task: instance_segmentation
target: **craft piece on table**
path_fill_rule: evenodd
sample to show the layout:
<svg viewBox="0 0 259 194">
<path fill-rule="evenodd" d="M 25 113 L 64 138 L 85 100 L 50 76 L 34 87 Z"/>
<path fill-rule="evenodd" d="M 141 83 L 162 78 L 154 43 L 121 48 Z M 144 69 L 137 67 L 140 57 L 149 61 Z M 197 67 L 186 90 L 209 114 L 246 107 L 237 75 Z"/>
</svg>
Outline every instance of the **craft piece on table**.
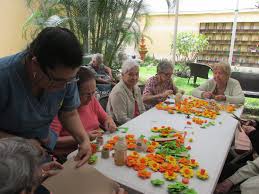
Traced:
<svg viewBox="0 0 259 194">
<path fill-rule="evenodd" d="M 193 170 L 192 169 L 187 167 L 183 167 L 180 171 L 181 175 L 186 178 L 192 178 L 194 174 Z"/>
<path fill-rule="evenodd" d="M 199 169 L 196 173 L 196 175 L 199 179 L 204 180 L 205 180 L 209 178 L 207 170 L 203 169 Z"/>
<path fill-rule="evenodd" d="M 88 193 L 101 194 L 112 194 L 112 192 L 118 190 L 119 186 L 118 184 L 105 176 L 98 171 L 94 168 L 86 164 L 79 168 L 75 168 L 77 162 L 72 159 L 63 164 L 64 168 L 60 173 L 54 176 L 48 178 L 43 184 L 50 191 L 55 194 L 73 194 L 71 193 L 82 194 Z"/>
<path fill-rule="evenodd" d="M 116 129 L 123 133 L 127 133 L 129 129 L 128 127 L 119 127 Z"/>
<path fill-rule="evenodd" d="M 182 178 L 182 183 L 185 184 L 189 184 L 189 179 L 187 178 Z"/>
<path fill-rule="evenodd" d="M 188 185 L 187 187 L 185 184 L 178 182 L 173 183 L 175 184 L 169 184 L 168 186 L 168 190 L 169 194 L 172 194 L 179 193 L 187 189 L 188 189 Z"/>
<path fill-rule="evenodd" d="M 158 179 L 154 179 L 152 180 L 151 181 L 152 185 L 156 186 L 160 186 L 164 184 L 165 182 L 162 180 Z"/>
<path fill-rule="evenodd" d="M 173 171 L 166 171 L 164 174 L 164 178 L 167 180 L 172 181 L 170 180 L 175 180 L 177 178 L 178 174 Z"/>
<path fill-rule="evenodd" d="M 169 138 L 155 138 L 155 142 L 165 142 L 174 140 L 178 139 L 175 137 L 171 137 Z"/>
<path fill-rule="evenodd" d="M 97 155 L 91 155 L 88 161 L 88 164 L 95 164 L 96 163 L 98 158 Z"/>
</svg>

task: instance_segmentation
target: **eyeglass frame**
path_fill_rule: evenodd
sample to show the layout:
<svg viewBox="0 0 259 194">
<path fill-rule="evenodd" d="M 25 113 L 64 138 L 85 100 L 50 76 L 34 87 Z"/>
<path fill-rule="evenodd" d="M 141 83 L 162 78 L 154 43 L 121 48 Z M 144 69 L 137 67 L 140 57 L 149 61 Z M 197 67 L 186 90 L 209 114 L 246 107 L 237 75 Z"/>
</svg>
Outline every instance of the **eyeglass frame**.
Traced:
<svg viewBox="0 0 259 194">
<path fill-rule="evenodd" d="M 47 72 L 47 68 L 43 68 L 40 64 L 40 68 L 42 71 L 48 78 L 51 85 L 54 83 L 54 85 L 57 84 L 57 85 L 63 83 L 61 84 L 67 85 L 78 82 L 80 80 L 78 75 L 77 75 L 69 80 L 61 79 L 53 77 L 53 75 L 52 75 Z"/>
</svg>

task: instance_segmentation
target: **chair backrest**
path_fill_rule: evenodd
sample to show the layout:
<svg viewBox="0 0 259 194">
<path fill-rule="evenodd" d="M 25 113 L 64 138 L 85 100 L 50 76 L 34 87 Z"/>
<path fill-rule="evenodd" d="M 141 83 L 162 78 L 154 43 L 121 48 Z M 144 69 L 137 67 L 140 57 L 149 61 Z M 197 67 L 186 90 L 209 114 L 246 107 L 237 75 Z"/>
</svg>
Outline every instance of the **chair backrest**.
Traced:
<svg viewBox="0 0 259 194">
<path fill-rule="evenodd" d="M 244 72 L 232 72 L 231 75 L 231 77 L 239 81 L 240 84 L 242 89 L 245 91 L 248 91 L 259 92 L 259 83 L 258 85 L 259 79 L 259 75 L 258 73 Z"/>
<path fill-rule="evenodd" d="M 141 92 L 142 95 L 145 87 L 145 85 L 141 85 L 143 84 L 137 86 L 140 88 Z"/>
<path fill-rule="evenodd" d="M 200 77 L 201 78 L 208 79 L 208 73 L 211 68 L 211 67 L 205 64 L 193 63 L 189 63 L 187 64 L 190 68 L 190 76 Z"/>
<path fill-rule="evenodd" d="M 106 108 L 108 101 L 109 96 L 108 95 L 106 96 L 102 96 L 99 100 L 99 102 L 104 110 L 106 111 Z"/>
</svg>

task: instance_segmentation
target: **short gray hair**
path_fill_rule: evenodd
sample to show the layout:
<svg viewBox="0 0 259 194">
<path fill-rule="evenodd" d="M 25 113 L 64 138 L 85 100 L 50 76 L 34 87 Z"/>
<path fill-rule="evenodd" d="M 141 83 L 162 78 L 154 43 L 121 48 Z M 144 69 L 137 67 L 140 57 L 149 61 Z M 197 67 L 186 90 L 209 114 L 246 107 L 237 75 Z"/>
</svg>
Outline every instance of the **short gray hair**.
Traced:
<svg viewBox="0 0 259 194">
<path fill-rule="evenodd" d="M 216 69 L 221 69 L 229 78 L 231 74 L 231 69 L 230 65 L 226 62 L 222 61 L 223 62 L 219 62 L 212 65 L 212 70 L 214 71 Z"/>
<path fill-rule="evenodd" d="M 26 140 L 22 138 L 16 137 L 9 138 L 5 138 L 0 140 L 0 194 L 12 194 L 19 193 L 22 191 L 31 192 L 32 188 L 39 184 L 39 178 L 37 173 L 36 173 L 39 167 L 40 162 L 39 151 L 30 143 Z"/>
<path fill-rule="evenodd" d="M 103 61 L 103 54 L 97 53 L 92 56 L 92 61 L 97 60 L 95 61 L 101 62 L 99 61 Z"/>
<path fill-rule="evenodd" d="M 121 69 L 121 73 L 124 74 L 131 70 L 132 69 L 136 67 L 139 67 L 139 65 L 136 60 L 132 59 L 128 59 L 124 61 L 122 66 Z"/>
<path fill-rule="evenodd" d="M 170 67 L 173 71 L 173 66 L 171 62 L 170 61 L 166 59 L 162 59 L 159 63 L 157 67 L 157 73 L 164 72 L 164 73 L 167 72 L 167 71 Z"/>
</svg>

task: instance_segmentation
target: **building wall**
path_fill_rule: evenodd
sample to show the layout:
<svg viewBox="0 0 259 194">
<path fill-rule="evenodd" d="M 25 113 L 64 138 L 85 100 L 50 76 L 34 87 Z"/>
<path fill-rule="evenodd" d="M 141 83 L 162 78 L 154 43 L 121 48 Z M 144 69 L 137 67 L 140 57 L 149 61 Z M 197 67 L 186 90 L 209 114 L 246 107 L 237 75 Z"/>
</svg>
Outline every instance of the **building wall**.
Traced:
<svg viewBox="0 0 259 194">
<path fill-rule="evenodd" d="M 153 40 L 151 45 L 150 40 L 146 40 L 147 49 L 149 50 L 148 54 L 157 58 L 164 58 L 171 57 L 171 46 L 173 38 L 174 24 L 174 19 L 175 19 L 174 15 L 160 14 L 150 15 L 150 25 L 145 34 Z M 234 17 L 234 13 L 224 13 L 206 13 L 184 14 L 180 14 L 178 17 L 178 32 L 188 31 L 189 32 L 199 33 L 199 24 L 202 22 L 232 22 Z M 259 10 L 251 12 L 240 12 L 238 18 L 238 22 L 259 22 Z"/>
<path fill-rule="evenodd" d="M 26 47 L 28 41 L 22 38 L 22 27 L 26 20 L 29 15 L 29 11 L 26 6 L 26 1 L 24 0 L 0 0 L 0 22 L 1 26 L 0 31 L 0 57 L 1 57 L 15 53 Z"/>
</svg>

